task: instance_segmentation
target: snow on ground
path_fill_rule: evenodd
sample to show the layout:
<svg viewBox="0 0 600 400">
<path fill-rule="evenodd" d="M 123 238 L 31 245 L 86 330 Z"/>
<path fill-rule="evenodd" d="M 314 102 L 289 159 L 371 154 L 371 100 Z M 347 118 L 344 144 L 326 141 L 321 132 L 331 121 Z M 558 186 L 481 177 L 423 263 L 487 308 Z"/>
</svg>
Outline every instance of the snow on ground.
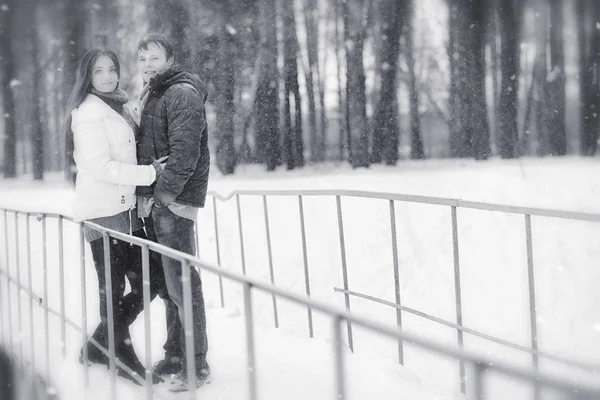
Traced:
<svg viewBox="0 0 600 400">
<path fill-rule="evenodd" d="M 598 159 L 555 159 L 493 160 L 483 163 L 467 160 L 435 160 L 423 162 L 403 162 L 396 168 L 378 167 L 356 171 L 344 166 L 318 166 L 299 171 L 268 173 L 255 166 L 243 167 L 233 178 L 214 175 L 209 188 L 224 195 L 236 189 L 351 189 L 457 198 L 468 200 L 599 213 Z M 540 350 L 600 365 L 600 308 L 600 269 L 600 223 L 532 217 L 539 341 Z M 530 345 L 529 312 L 524 218 L 518 215 L 458 209 L 463 325 L 526 346 Z M 259 323 L 258 348 L 259 394 L 275 398 L 279 389 L 303 397 L 331 394 L 331 322 L 323 316 L 314 315 L 315 339 L 308 340 L 307 310 L 280 300 L 277 305 L 280 330 L 273 330 L 272 297 L 259 293 L 255 297 L 255 321 Z M 450 210 L 446 207 L 395 202 L 402 304 L 450 321 L 455 321 L 454 278 Z M 405 368 L 397 366 L 397 343 L 354 327 L 355 354 L 350 356 L 348 371 L 356 398 L 394 396 L 408 398 L 454 398 L 459 391 L 457 362 L 405 345 Z M 352 290 L 394 301 L 394 284 L 389 205 L 385 200 L 342 198 L 349 286 Z M 214 383 L 201 390 L 215 398 L 239 398 L 245 388 L 242 317 L 237 316 L 242 304 L 240 286 L 224 282 L 225 309 L 221 309 L 217 277 L 203 274 L 207 302 Z M 308 262 L 312 298 L 343 306 L 344 296 L 332 288 L 343 286 L 336 206 L 334 197 L 309 197 L 304 199 Z M 304 292 L 304 270 L 297 197 L 268 197 L 275 283 L 298 292 Z M 69 213 L 71 190 L 55 175 L 42 185 L 24 181 L 0 181 L 0 207 Z M 248 275 L 269 280 L 269 268 L 262 197 L 241 196 L 245 267 Z M 217 203 L 221 266 L 241 273 L 242 261 L 235 199 Z M 81 321 L 77 231 L 69 226 L 65 241 L 73 250 L 65 254 L 68 267 L 67 315 L 76 321 Z M 521 366 L 531 366 L 531 356 L 465 334 L 465 347 Z M 212 200 L 200 214 L 198 227 L 200 256 L 210 262 L 217 261 Z M 457 332 L 403 312 L 403 328 L 454 346 Z M 351 297 L 352 311 L 395 325 L 394 309 Z M 97 320 L 96 280 L 93 266 L 87 265 L 89 332 Z M 162 305 L 153 302 L 153 360 L 160 358 Z M 51 305 L 58 310 L 56 254 L 49 256 Z M 503 385 L 501 393 L 520 396 L 528 390 L 495 377 L 489 380 L 493 389 Z M 69 376 L 82 373 L 77 363 L 62 363 L 72 373 L 54 376 L 63 392 L 69 393 Z M 132 327 L 139 355 L 143 356 L 143 317 Z M 578 371 L 542 361 L 543 371 L 576 375 Z M 71 332 L 68 338 L 70 360 L 75 359 L 81 337 Z M 43 293 L 40 279 L 38 254 L 33 257 L 35 294 Z M 93 371 L 93 385 L 106 388 L 106 372 Z M 39 223 L 32 220 L 33 243 L 40 247 Z M 14 268 L 14 237 L 9 240 L 11 268 Z M 55 222 L 48 221 L 48 232 L 55 232 Z M 58 243 L 54 237 L 47 243 L 50 250 Z M 299 352 L 282 358 L 291 348 Z M 21 270 L 26 258 L 20 255 Z M 43 318 L 36 318 L 36 324 L 43 324 Z M 9 227 L 15 225 L 9 215 Z"/>
</svg>

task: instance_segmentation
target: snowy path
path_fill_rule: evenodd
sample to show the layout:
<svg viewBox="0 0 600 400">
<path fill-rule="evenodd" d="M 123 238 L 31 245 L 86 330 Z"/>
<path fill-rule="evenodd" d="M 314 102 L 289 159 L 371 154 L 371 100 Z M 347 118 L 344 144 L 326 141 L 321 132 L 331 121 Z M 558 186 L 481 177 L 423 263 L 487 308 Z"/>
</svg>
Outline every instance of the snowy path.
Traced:
<svg viewBox="0 0 600 400">
<path fill-rule="evenodd" d="M 469 200 L 600 213 L 598 159 L 540 159 L 525 159 L 522 168 L 517 161 L 479 163 L 451 160 L 401 164 L 398 168 L 374 168 L 369 171 L 354 171 L 344 168 L 325 170 L 319 167 L 303 172 L 266 174 L 253 167 L 241 169 L 240 176 L 212 179 L 210 188 L 226 195 L 232 189 L 353 189 L 460 198 Z M 541 218 L 533 218 L 533 241 L 540 350 L 596 364 L 600 363 L 600 308 L 600 268 L 600 224 Z M 526 253 L 523 217 L 519 216 L 460 209 L 459 214 L 460 257 L 465 326 L 526 346 L 530 346 Z M 454 322 L 455 318 L 450 212 L 447 208 L 425 205 L 396 203 L 396 218 L 403 304 Z M 342 199 L 350 289 L 394 301 L 394 289 L 390 237 L 389 207 L 386 201 Z M 459 391 L 457 362 L 406 346 L 405 353 L 406 368 L 396 367 L 396 343 L 355 328 L 356 353 L 351 358 L 371 362 L 384 383 L 391 376 L 410 386 L 416 376 L 424 387 L 437 389 L 445 399 Z M 343 306 L 343 296 L 332 289 L 342 285 L 335 202 L 334 198 L 305 198 L 308 261 L 313 298 Z M 304 292 L 303 263 L 297 198 L 269 198 L 269 213 L 276 284 L 299 292 Z M 328 368 L 332 350 L 326 346 L 330 339 L 330 322 L 326 317 L 314 315 L 315 340 L 307 340 L 306 309 L 283 302 L 278 303 L 280 330 L 273 331 L 273 310 L 270 296 L 256 295 L 254 318 L 264 335 L 303 341 L 316 348 L 319 362 L 301 359 L 313 368 L 318 364 Z M 63 184 L 52 181 L 41 187 L 25 182 L 0 182 L 0 206 L 34 210 L 42 209 L 69 214 L 70 191 Z M 261 197 L 242 197 L 246 269 L 250 276 L 269 280 L 264 219 Z M 241 272 L 241 256 L 235 200 L 217 204 L 222 267 Z M 216 326 L 237 326 L 237 334 L 243 335 L 241 318 L 224 316 L 241 306 L 241 287 L 225 282 L 225 311 L 219 310 L 220 298 L 217 279 L 207 274 L 204 279 L 210 322 Z M 530 367 L 531 356 L 466 335 L 465 347 L 505 361 Z M 450 344 L 456 343 L 456 331 L 403 313 L 404 328 Z M 200 255 L 208 261 L 217 261 L 212 202 L 200 213 Z M 66 253 L 70 285 L 67 292 L 68 314 L 80 321 L 77 248 Z M 394 309 L 353 298 L 352 311 L 395 324 Z M 541 364 L 544 371 L 572 374 L 577 373 L 550 362 Z M 96 294 L 94 270 L 88 265 L 88 292 Z M 136 323 L 138 354 L 143 355 L 143 329 Z M 88 305 L 91 330 L 97 305 L 91 296 Z M 154 338 L 162 336 L 158 317 L 153 319 Z M 213 374 L 220 379 L 215 370 L 228 371 L 220 366 L 221 359 L 213 360 Z M 67 232 L 66 243 L 77 243 L 76 233 Z M 223 334 L 220 330 L 211 337 L 216 347 Z M 228 390 L 218 380 L 209 390 Z M 244 390 L 245 375 L 242 370 L 237 388 Z M 160 355 L 160 343 L 154 343 L 153 359 Z M 328 379 L 318 389 L 329 396 Z M 259 364 L 259 371 L 279 371 Z M 51 273 L 52 288 L 57 288 L 56 275 Z M 243 351 L 235 361 L 243 367 Z M 34 279 L 34 288 L 41 294 L 41 286 Z M 80 343 L 80 337 L 73 336 L 69 342 Z M 489 380 L 507 386 L 503 379 Z M 55 263 L 56 255 L 48 257 L 50 264 Z M 275 373 L 273 380 L 284 380 Z M 259 355 L 270 353 L 260 348 Z M 259 383 L 259 392 L 267 390 Z M 50 298 L 57 308 L 57 298 Z M 11 238 L 9 248 L 15 248 Z"/>
</svg>

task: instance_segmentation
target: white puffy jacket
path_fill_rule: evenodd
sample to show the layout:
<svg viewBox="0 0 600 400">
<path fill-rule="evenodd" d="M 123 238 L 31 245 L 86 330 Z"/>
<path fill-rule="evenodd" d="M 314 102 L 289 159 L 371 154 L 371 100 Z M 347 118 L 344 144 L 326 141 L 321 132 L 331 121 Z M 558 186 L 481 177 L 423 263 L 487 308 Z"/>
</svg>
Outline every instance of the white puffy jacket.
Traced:
<svg viewBox="0 0 600 400">
<path fill-rule="evenodd" d="M 78 171 L 76 181 L 75 197 L 73 205 L 73 216 L 76 221 L 115 215 L 134 207 L 136 199 L 135 194 L 136 185 L 145 186 L 152 184 L 156 177 L 156 171 L 152 165 L 137 166 L 135 137 L 133 130 L 124 118 L 101 99 L 89 93 L 79 107 L 72 112 L 72 129 L 74 136 L 74 158 Z"/>
</svg>

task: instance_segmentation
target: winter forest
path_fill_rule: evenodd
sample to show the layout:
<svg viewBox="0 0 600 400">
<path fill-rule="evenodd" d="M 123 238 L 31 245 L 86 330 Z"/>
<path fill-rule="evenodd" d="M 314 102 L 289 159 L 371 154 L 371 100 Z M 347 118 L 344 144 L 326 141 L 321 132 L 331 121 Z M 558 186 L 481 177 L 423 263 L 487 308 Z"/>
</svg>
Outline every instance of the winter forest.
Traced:
<svg viewBox="0 0 600 400">
<path fill-rule="evenodd" d="M 395 165 L 405 159 L 514 157 L 527 156 L 595 155 L 598 140 L 600 17 L 600 2 L 593 0 L 93 0 L 2 0 L 0 8 L 1 145 L 0 166 L 5 177 L 33 174 L 34 179 L 43 179 L 44 172 L 65 170 L 63 127 L 65 102 L 73 85 L 77 60 L 91 46 L 106 46 L 118 52 L 122 67 L 120 86 L 132 96 L 139 95 L 142 84 L 136 70 L 137 42 L 148 31 L 168 33 L 177 45 L 176 60 L 208 83 L 210 92 L 207 106 L 211 152 L 216 167 L 222 174 L 233 174 L 239 164 L 262 163 L 267 170 L 300 168 L 313 163 L 342 162 L 357 168 L 378 164 Z"/>
</svg>

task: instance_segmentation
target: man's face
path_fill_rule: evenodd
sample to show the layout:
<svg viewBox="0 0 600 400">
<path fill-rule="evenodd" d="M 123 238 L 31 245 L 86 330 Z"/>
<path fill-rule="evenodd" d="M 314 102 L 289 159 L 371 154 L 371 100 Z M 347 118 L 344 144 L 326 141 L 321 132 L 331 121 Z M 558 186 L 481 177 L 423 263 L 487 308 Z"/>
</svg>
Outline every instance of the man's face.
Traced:
<svg viewBox="0 0 600 400">
<path fill-rule="evenodd" d="M 165 49 L 160 44 L 150 43 L 147 47 L 147 49 L 142 49 L 138 50 L 138 67 L 144 81 L 147 82 L 156 75 L 169 67 L 173 64 L 173 58 L 167 58 Z"/>
</svg>

